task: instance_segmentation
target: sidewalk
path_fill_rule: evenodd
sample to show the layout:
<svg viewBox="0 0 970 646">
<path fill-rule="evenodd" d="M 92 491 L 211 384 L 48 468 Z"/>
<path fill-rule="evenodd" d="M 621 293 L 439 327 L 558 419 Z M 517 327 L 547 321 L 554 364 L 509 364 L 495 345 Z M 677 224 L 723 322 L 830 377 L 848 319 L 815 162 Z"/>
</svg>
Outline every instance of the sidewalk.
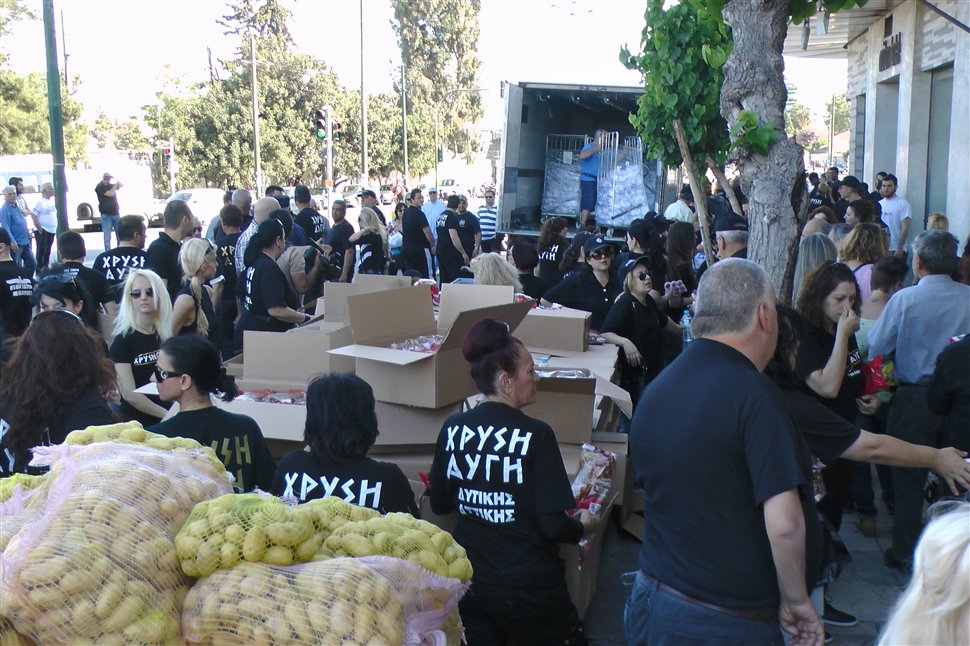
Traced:
<svg viewBox="0 0 970 646">
<path fill-rule="evenodd" d="M 880 503 L 876 538 L 866 538 L 856 529 L 857 514 L 845 514 L 840 533 L 852 557 L 852 562 L 847 565 L 838 581 L 828 588 L 835 607 L 858 616 L 859 624 L 852 627 L 825 626 L 834 639 L 830 646 L 866 646 L 874 644 L 896 600 L 906 583 L 905 576 L 883 564 L 883 553 L 891 544 L 891 518 Z M 585 619 L 586 633 L 590 643 L 598 646 L 626 644 L 623 629 L 623 609 L 629 590 L 620 583 L 620 574 L 637 569 L 637 558 L 640 542 L 616 527 L 616 523 L 612 522 L 606 534 L 597 592 Z"/>
</svg>

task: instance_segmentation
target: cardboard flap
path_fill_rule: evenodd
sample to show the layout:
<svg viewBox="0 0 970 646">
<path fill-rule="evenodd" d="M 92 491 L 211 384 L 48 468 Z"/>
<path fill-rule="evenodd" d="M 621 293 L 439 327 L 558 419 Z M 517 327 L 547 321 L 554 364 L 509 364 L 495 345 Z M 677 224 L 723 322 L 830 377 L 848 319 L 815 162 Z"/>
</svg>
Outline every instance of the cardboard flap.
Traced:
<svg viewBox="0 0 970 646">
<path fill-rule="evenodd" d="M 438 322 L 439 329 L 446 330 L 450 328 L 460 312 L 489 306 L 508 304 L 514 300 L 514 289 L 510 286 L 502 286 L 446 283 L 441 286 L 441 293 Z"/>
<path fill-rule="evenodd" d="M 434 353 L 413 352 L 359 344 L 355 344 L 327 351 L 330 354 L 334 354 L 364 359 L 404 366 L 434 357 Z"/>
<path fill-rule="evenodd" d="M 546 308 L 540 307 L 533 310 L 530 315 L 537 317 L 561 318 L 585 320 L 591 318 L 592 314 L 589 312 L 563 306 L 559 308 Z"/>
<path fill-rule="evenodd" d="M 629 392 L 608 380 L 598 376 L 596 378 L 596 393 L 610 398 L 621 410 L 627 417 L 631 417 L 633 408 L 632 401 Z"/>
<path fill-rule="evenodd" d="M 373 274 L 355 274 L 351 284 L 359 286 L 357 293 L 362 293 L 407 287 L 412 286 L 412 279 L 408 276 L 392 276 Z"/>
<path fill-rule="evenodd" d="M 537 386 L 538 390 L 545 392 L 554 392 L 584 394 L 593 394 L 596 390 L 596 378 L 594 374 L 587 378 L 540 378 Z"/>
<path fill-rule="evenodd" d="M 414 287 L 354 295 L 347 298 L 347 306 L 353 330 L 355 344 L 381 345 L 387 342 L 435 333 L 437 329 L 434 317 L 433 306 L 428 287 L 419 285 Z M 329 301 L 327 307 L 329 312 Z"/>
<path fill-rule="evenodd" d="M 525 317 L 532 307 L 532 300 L 518 302 L 481 308 L 460 312 L 455 319 L 451 327 L 442 343 L 439 351 L 460 348 L 469 329 L 480 320 L 487 318 L 496 318 L 507 323 L 514 334 L 515 329 Z"/>
</svg>

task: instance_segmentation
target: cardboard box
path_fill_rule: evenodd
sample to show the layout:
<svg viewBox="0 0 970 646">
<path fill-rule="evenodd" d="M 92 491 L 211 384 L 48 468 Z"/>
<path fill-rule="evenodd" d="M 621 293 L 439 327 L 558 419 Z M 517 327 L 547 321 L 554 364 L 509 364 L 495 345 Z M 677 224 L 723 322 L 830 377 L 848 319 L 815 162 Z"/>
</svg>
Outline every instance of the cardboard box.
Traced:
<svg viewBox="0 0 970 646">
<path fill-rule="evenodd" d="M 276 332 L 244 331 L 243 376 L 246 380 L 297 381 L 306 384 L 316 375 L 334 372 L 354 372 L 354 360 L 345 357 L 328 354 L 328 350 L 351 344 L 353 339 L 350 329 L 343 323 L 316 321 L 283 333 Z"/>
<path fill-rule="evenodd" d="M 559 442 L 565 444 L 581 444 L 592 439 L 595 411 L 598 401 L 597 397 L 609 398 L 622 410 L 628 413 L 633 410 L 629 392 L 603 378 L 594 374 L 587 378 L 541 378 L 537 386 L 536 401 L 521 410 L 525 414 L 544 421 L 551 426 Z"/>
<path fill-rule="evenodd" d="M 344 323 L 348 322 L 347 300 L 350 296 L 367 293 L 379 292 L 394 289 L 411 287 L 411 278 L 406 276 L 393 276 L 371 275 L 362 274 L 355 276 L 352 283 L 343 283 L 329 282 L 325 283 L 323 298 L 317 299 L 312 313 L 307 305 L 306 311 L 315 315 L 323 315 L 328 323 Z"/>
<path fill-rule="evenodd" d="M 237 379 L 242 378 L 244 369 L 244 358 L 241 353 L 223 362 L 223 366 L 226 370 L 227 374 Z"/>
<path fill-rule="evenodd" d="M 435 322 L 433 308 L 423 285 L 408 289 L 398 289 L 348 297 L 348 306 L 355 344 L 329 351 L 333 354 L 354 357 L 356 361 L 356 373 L 373 387 L 377 401 L 437 409 L 463 400 L 477 391 L 470 377 L 468 365 L 461 353 L 461 345 L 468 330 L 481 319 L 491 317 L 505 321 L 514 330 L 531 307 L 529 301 L 462 311 L 457 315 L 448 330 L 440 330 Z M 444 338 L 437 353 L 411 352 L 389 348 L 392 343 L 430 334 L 443 334 Z"/>
<path fill-rule="evenodd" d="M 604 504 L 601 519 L 588 540 L 588 551 L 583 555 L 579 545 L 561 545 L 560 554 L 565 563 L 565 577 L 568 591 L 582 621 L 596 592 L 605 533 L 614 504 L 616 494 L 614 486 L 608 495 Z"/>
<path fill-rule="evenodd" d="M 377 454 L 391 453 L 399 451 L 433 453 L 435 444 L 446 419 L 462 410 L 462 402 L 455 403 L 436 409 L 406 406 L 377 401 L 375 406 L 380 434 L 370 452 L 378 460 Z"/>
<path fill-rule="evenodd" d="M 420 452 L 409 452 L 383 453 L 373 457 L 378 460 L 395 464 L 400 468 L 409 480 L 418 482 L 422 481 L 418 473 L 430 473 L 432 463 L 434 455 L 433 448 L 426 451 Z"/>
<path fill-rule="evenodd" d="M 450 329 L 457 316 L 462 312 L 483 307 L 512 303 L 514 299 L 514 289 L 510 286 L 501 286 L 446 283 L 441 286 L 438 325 L 439 329 L 446 330 Z"/>
<path fill-rule="evenodd" d="M 591 313 L 564 307 L 560 309 L 535 308 L 530 311 L 520 326 L 516 329 L 515 336 L 529 347 L 554 351 L 561 350 L 576 352 L 585 352 L 588 346 L 588 333 L 590 329 Z"/>
</svg>

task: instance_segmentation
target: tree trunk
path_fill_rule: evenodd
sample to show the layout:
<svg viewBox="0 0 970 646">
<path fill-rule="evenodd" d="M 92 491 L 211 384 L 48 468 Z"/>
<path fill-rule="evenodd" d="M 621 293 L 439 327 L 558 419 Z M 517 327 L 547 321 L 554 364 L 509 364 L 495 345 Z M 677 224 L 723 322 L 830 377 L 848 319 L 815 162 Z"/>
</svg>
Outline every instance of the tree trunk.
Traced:
<svg viewBox="0 0 970 646">
<path fill-rule="evenodd" d="M 790 302 L 800 228 L 796 216 L 805 203 L 803 148 L 784 133 L 784 109 L 788 94 L 784 82 L 782 53 L 790 11 L 790 2 L 786 0 L 730 0 L 724 5 L 723 17 L 732 28 L 734 48 L 723 69 L 724 79 L 720 96 L 720 110 L 729 127 L 733 126 L 741 110 L 751 110 L 759 113 L 762 123 L 774 127 L 777 137 L 766 156 L 747 151 L 736 158 L 741 174 L 742 189 L 749 199 L 748 219 L 750 236 L 747 257 L 765 268 L 781 302 Z"/>
</svg>

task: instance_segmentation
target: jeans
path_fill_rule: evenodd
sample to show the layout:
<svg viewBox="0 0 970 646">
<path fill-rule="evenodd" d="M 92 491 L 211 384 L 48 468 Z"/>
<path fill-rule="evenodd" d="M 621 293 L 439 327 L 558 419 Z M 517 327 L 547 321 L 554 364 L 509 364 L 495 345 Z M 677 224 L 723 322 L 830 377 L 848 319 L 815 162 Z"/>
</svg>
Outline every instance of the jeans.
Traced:
<svg viewBox="0 0 970 646">
<path fill-rule="evenodd" d="M 34 255 L 34 253 L 29 241 L 27 243 L 21 244 L 20 243 L 18 252 L 12 254 L 12 259 L 29 272 L 29 273 L 32 278 L 37 268 L 37 264 Z"/>
<path fill-rule="evenodd" d="M 111 249 L 111 233 L 114 229 L 116 239 L 118 239 L 118 231 L 120 216 L 118 215 L 110 215 L 102 213 L 100 214 L 101 226 L 104 238 L 104 250 L 107 251 Z"/>
<path fill-rule="evenodd" d="M 624 625 L 627 643 L 631 645 L 670 646 L 730 645 L 783 644 L 782 632 L 777 621 L 763 621 L 742 617 L 708 608 L 680 598 L 665 589 L 656 581 L 639 572 L 624 610 Z"/>
</svg>

